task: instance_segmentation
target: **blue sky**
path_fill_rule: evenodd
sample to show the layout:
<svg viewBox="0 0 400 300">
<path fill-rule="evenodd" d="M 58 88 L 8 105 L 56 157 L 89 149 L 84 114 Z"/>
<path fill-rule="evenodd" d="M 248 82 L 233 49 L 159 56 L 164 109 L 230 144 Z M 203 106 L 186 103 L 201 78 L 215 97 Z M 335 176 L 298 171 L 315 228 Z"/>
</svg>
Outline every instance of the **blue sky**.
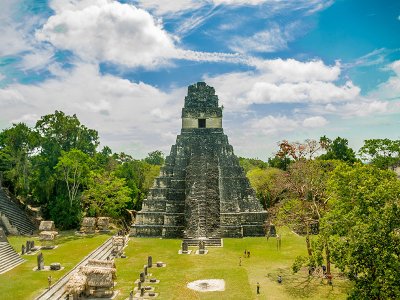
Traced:
<svg viewBox="0 0 400 300">
<path fill-rule="evenodd" d="M 69 114 L 76 114 L 84 124 L 99 131 L 102 145 L 108 145 L 115 151 L 124 151 L 138 158 L 144 157 L 151 150 L 160 149 L 167 153 L 180 131 L 180 113 L 188 85 L 203 80 L 215 88 L 224 109 L 223 126 L 237 155 L 267 159 L 277 150 L 277 142 L 281 140 L 302 141 L 326 135 L 331 138 L 339 136 L 349 139 L 350 145 L 357 151 L 368 138 L 384 138 L 399 139 L 400 91 L 400 2 L 393 0 L 372 1 L 364 0 L 180 0 L 171 1 L 153 0 L 122 1 L 100 0 L 1 0 L 0 5 L 0 130 L 18 121 L 33 125 L 40 116 L 61 110 Z"/>
</svg>

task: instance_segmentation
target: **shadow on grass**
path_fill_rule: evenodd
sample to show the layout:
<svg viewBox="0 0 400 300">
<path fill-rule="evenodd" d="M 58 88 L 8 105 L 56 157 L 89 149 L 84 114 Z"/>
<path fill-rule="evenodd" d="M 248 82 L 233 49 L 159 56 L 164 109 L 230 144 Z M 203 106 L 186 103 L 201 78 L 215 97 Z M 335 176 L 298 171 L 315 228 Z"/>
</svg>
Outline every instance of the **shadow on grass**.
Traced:
<svg viewBox="0 0 400 300">
<path fill-rule="evenodd" d="M 294 298 L 302 298 L 307 299 L 319 294 L 318 290 L 321 286 L 328 287 L 327 281 L 319 276 L 311 276 L 305 275 L 307 271 L 303 270 L 298 273 L 294 274 L 290 268 L 279 268 L 274 271 L 267 274 L 267 277 L 272 281 L 277 282 L 278 276 L 282 276 L 282 282 L 281 284 L 290 295 Z M 334 285 L 327 291 L 329 298 L 337 294 L 334 290 Z"/>
</svg>

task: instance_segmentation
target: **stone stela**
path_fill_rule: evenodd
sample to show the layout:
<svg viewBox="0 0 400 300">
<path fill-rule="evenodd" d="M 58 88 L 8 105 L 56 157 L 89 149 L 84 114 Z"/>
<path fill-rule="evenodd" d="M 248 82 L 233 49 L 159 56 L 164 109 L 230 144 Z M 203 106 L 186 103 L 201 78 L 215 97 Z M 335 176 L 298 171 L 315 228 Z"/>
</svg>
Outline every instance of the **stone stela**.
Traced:
<svg viewBox="0 0 400 300">
<path fill-rule="evenodd" d="M 182 129 L 166 160 L 147 197 L 143 202 L 142 210 L 137 213 L 136 222 L 132 227 L 131 234 L 136 236 L 192 239 L 194 243 L 201 239 L 209 246 L 212 239 L 220 239 L 225 237 L 264 236 L 264 224 L 268 215 L 255 196 L 255 192 L 251 187 L 249 182 L 222 128 L 222 107 L 218 107 L 218 98 L 213 87 L 208 86 L 203 82 L 188 86 L 188 91 L 182 111 Z"/>
<path fill-rule="evenodd" d="M 152 256 L 148 256 L 147 261 L 148 264 L 144 266 L 143 272 L 140 273 L 139 279 L 134 282 L 138 285 L 130 292 L 129 299 L 146 299 L 155 298 L 159 295 L 155 291 L 155 287 L 150 284 L 158 284 L 160 281 L 155 278 L 151 277 L 153 275 L 148 272 L 150 267 L 154 267 L 153 264 L 153 260 Z M 159 267 L 159 262 L 158 262 L 154 265 L 158 267 Z M 163 264 L 162 262 L 163 266 L 165 266 L 164 262 Z M 135 294 L 133 293 L 136 292 Z"/>
<path fill-rule="evenodd" d="M 205 246 L 205 242 L 203 241 L 199 241 L 199 254 L 205 254 L 206 252 Z"/>
<path fill-rule="evenodd" d="M 37 257 L 37 270 L 43 270 L 44 268 L 44 261 L 43 254 L 40 252 Z"/>
</svg>

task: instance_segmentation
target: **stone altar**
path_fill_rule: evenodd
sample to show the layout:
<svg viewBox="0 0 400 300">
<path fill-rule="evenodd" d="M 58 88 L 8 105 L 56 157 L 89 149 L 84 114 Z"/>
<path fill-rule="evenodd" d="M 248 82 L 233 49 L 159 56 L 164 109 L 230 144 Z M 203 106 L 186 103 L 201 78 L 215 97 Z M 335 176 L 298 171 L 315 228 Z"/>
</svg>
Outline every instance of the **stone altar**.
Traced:
<svg viewBox="0 0 400 300">
<path fill-rule="evenodd" d="M 208 239 L 226 237 L 264 236 L 264 224 L 267 217 L 267 212 L 263 210 L 252 189 L 237 158 L 234 154 L 222 127 L 222 108 L 218 106 L 218 98 L 214 89 L 203 82 L 199 82 L 188 87 L 188 92 L 182 112 L 182 125 L 181 134 L 177 136 L 176 143 L 172 148 L 147 198 L 143 202 L 142 210 L 137 213 L 136 222 L 132 227 L 131 235 L 152 237 Z"/>
</svg>

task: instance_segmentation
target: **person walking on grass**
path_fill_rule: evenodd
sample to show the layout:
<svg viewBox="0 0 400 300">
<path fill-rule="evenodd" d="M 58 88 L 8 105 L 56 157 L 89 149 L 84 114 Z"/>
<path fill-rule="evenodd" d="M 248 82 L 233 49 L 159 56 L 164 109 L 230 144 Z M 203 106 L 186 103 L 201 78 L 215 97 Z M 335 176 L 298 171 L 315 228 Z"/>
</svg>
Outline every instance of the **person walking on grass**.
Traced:
<svg viewBox="0 0 400 300">
<path fill-rule="evenodd" d="M 257 284 L 256 288 L 257 294 L 260 294 L 260 285 L 258 281 Z"/>
<path fill-rule="evenodd" d="M 52 288 L 51 287 L 52 280 L 52 276 L 50 276 L 52 275 L 48 276 L 48 289 Z"/>
</svg>

